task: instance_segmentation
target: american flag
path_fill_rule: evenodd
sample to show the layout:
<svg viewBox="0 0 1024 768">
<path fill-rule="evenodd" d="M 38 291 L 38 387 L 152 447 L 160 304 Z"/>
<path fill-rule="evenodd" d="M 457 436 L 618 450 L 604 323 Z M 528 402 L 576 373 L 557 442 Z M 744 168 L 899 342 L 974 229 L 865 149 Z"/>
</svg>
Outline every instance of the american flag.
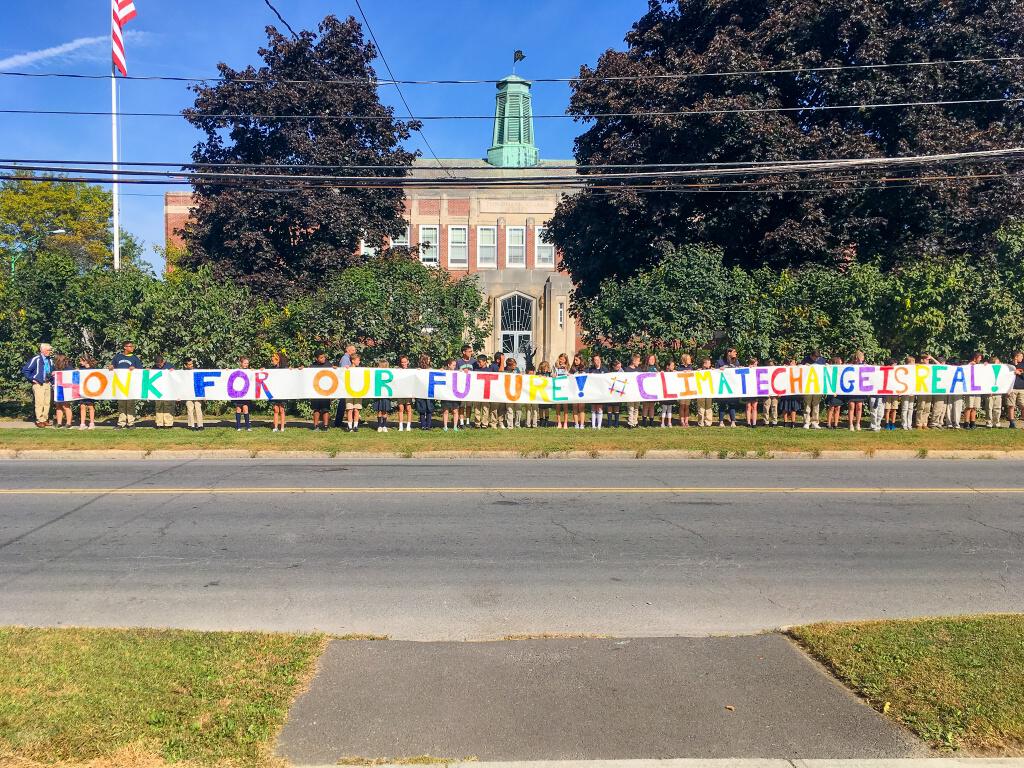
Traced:
<svg viewBox="0 0 1024 768">
<path fill-rule="evenodd" d="M 133 0 L 111 0 L 112 4 L 112 53 L 113 63 L 123 76 L 128 76 L 123 34 L 123 26 L 137 15 Z"/>
</svg>

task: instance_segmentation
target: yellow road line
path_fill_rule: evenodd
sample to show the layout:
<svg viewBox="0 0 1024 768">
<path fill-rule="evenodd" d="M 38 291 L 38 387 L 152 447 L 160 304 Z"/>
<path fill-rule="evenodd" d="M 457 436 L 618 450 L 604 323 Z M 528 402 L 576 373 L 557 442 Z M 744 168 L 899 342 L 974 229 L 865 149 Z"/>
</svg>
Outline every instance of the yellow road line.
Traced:
<svg viewBox="0 0 1024 768">
<path fill-rule="evenodd" d="M 459 494 L 578 495 L 581 489 L 563 487 L 383 487 L 200 487 L 46 488 L 0 489 L 0 496 L 147 495 L 240 495 L 273 494 L 369 495 L 448 495 Z M 599 493 L 645 495 L 693 495 L 802 494 L 825 495 L 936 495 L 1024 494 L 1024 487 L 780 487 L 608 487 L 586 488 L 588 494 Z"/>
</svg>

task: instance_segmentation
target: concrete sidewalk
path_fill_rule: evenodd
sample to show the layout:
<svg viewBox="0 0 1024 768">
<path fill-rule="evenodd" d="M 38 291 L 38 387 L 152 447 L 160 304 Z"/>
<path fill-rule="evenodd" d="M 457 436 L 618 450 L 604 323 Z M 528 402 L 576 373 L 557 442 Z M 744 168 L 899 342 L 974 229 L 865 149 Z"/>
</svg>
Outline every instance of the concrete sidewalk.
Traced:
<svg viewBox="0 0 1024 768">
<path fill-rule="evenodd" d="M 575 760 L 646 758 L 875 758 L 924 756 L 929 753 L 919 741 L 859 701 L 779 634 L 744 637 L 550 640 L 474 643 L 332 642 L 311 687 L 295 704 L 279 740 L 279 754 L 299 765 L 335 764 L 345 757 L 395 759 L 426 754 L 459 760 L 473 757 L 483 761 L 560 759 Z"/>
</svg>

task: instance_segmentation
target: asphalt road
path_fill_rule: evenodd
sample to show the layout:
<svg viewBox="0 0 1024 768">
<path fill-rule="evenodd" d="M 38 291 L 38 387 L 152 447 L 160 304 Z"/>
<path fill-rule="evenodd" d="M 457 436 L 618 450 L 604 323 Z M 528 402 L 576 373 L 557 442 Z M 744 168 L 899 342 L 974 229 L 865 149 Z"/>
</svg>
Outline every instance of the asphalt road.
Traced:
<svg viewBox="0 0 1024 768">
<path fill-rule="evenodd" d="M 0 624 L 127 626 L 132 625 L 382 633 L 401 639 L 499 638 L 514 633 L 596 633 L 623 637 L 742 633 L 815 620 L 1024 610 L 1024 494 L 1016 493 L 1024 464 L 1006 461 L 556 461 L 438 461 L 369 459 L 364 461 L 0 462 Z"/>
</svg>

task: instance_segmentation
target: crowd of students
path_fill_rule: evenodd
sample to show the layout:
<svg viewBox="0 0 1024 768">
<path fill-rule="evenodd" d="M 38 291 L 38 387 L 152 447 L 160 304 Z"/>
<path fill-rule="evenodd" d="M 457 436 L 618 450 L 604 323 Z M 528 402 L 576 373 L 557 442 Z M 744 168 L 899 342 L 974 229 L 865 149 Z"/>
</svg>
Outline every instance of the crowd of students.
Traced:
<svg viewBox="0 0 1024 768">
<path fill-rule="evenodd" d="M 571 404 L 507 404 L 440 401 L 418 398 L 386 398 L 367 401 L 374 411 L 376 432 L 389 432 L 393 418 L 399 431 L 411 431 L 415 413 L 418 429 L 429 430 L 439 425 L 442 430 L 539 428 L 570 429 L 704 427 L 738 427 L 740 410 L 744 412 L 743 425 L 860 431 L 865 420 L 872 431 L 922 429 L 973 429 L 981 422 L 994 429 L 1002 426 L 1004 414 L 1010 428 L 1015 428 L 1024 414 L 1024 352 L 1014 352 L 1009 358 L 1016 371 L 1013 388 L 1008 394 L 976 395 L 912 395 L 908 396 L 820 395 L 679 400 L 635 403 Z M 710 357 L 704 357 L 695 365 L 688 353 L 660 364 L 656 355 L 631 355 L 625 364 L 619 359 L 607 366 L 597 353 L 588 360 L 561 353 L 554 362 L 530 363 L 521 371 L 515 358 L 497 351 L 491 358 L 465 345 L 459 358 L 443 361 L 443 369 L 468 370 L 558 376 L 582 373 L 649 372 L 773 365 L 777 362 L 751 359 L 742 364 L 732 347 L 713 365 Z M 79 429 L 95 429 L 95 402 L 90 400 L 56 403 L 53 422 L 50 418 L 52 372 L 76 367 L 67 355 L 55 354 L 49 344 L 41 344 L 40 353 L 26 363 L 21 373 L 32 384 L 37 427 L 72 428 L 75 406 L 79 412 Z M 312 399 L 313 431 L 326 431 L 332 426 L 358 432 L 363 422 L 363 400 L 342 400 Z M 340 357 L 332 362 L 326 352 L 317 353 L 311 367 L 361 367 L 363 360 L 351 343 Z M 105 366 L 109 369 L 140 369 L 144 366 L 131 341 Z M 133 429 L 137 420 L 137 401 L 117 400 L 117 428 Z M 155 427 L 163 430 L 174 427 L 176 402 L 155 401 Z M 188 429 L 205 429 L 203 400 L 187 400 L 185 406 Z M 249 401 L 233 401 L 235 430 L 252 431 Z M 816 350 L 802 359 L 782 361 L 780 365 L 843 364 L 841 357 L 824 358 Z M 286 402 L 272 402 L 273 432 L 283 432 L 287 424 Z M 957 364 L 956 360 L 924 354 L 899 361 L 906 364 Z M 272 354 L 267 369 L 292 368 L 282 353 Z M 973 354 L 962 364 L 1001 363 L 999 357 Z M 77 368 L 85 370 L 101 366 L 87 354 L 77 359 Z M 163 355 L 155 355 L 151 369 L 174 370 Z M 430 356 L 423 354 L 415 361 L 419 369 L 435 368 Z M 411 357 L 401 354 L 393 367 L 410 369 Z M 865 355 L 857 350 L 846 363 L 865 364 Z M 375 359 L 372 368 L 392 368 L 392 360 Z M 237 367 L 250 368 L 250 360 L 243 356 Z M 196 369 L 196 362 L 188 358 L 182 368 Z"/>
</svg>

